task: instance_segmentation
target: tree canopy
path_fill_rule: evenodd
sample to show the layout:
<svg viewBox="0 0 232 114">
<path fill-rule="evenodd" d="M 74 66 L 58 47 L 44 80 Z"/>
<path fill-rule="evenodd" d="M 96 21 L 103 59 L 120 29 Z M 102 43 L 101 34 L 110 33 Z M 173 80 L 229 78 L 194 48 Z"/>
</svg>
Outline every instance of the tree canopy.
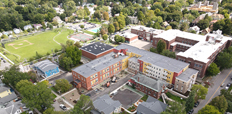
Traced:
<svg viewBox="0 0 232 114">
<path fill-rule="evenodd" d="M 157 52 L 160 53 L 164 50 L 166 49 L 166 42 L 162 40 L 159 40 L 157 44 Z"/>
<path fill-rule="evenodd" d="M 220 71 L 219 67 L 217 67 L 217 63 L 216 65 L 213 61 L 213 63 L 211 63 L 209 67 L 208 67 L 206 71 L 206 75 L 210 76 L 214 76 L 218 74 Z"/>
<path fill-rule="evenodd" d="M 205 107 L 198 111 L 198 114 L 223 114 L 219 112 L 214 106 L 210 105 L 206 105 Z"/>
<path fill-rule="evenodd" d="M 213 106 L 217 109 L 223 114 L 225 113 L 228 107 L 228 104 L 226 98 L 222 95 L 223 96 L 218 96 L 212 99 L 212 101 L 208 104 Z"/>
</svg>

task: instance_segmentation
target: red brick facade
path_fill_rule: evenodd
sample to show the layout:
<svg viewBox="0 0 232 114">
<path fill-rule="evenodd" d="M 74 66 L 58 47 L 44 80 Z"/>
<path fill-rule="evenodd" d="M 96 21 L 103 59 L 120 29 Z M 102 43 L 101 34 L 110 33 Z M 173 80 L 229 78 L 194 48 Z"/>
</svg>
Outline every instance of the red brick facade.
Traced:
<svg viewBox="0 0 232 114">
<path fill-rule="evenodd" d="M 72 71 L 73 80 L 75 81 L 77 79 L 81 81 L 81 87 L 82 87 L 88 90 L 92 88 L 92 87 L 97 85 L 102 82 L 108 78 L 109 78 L 120 72 L 122 69 L 122 62 L 120 61 L 118 62 L 113 65 L 107 67 L 101 71 L 98 72 L 86 78 L 83 76 L 74 71 Z M 91 85 L 91 81 L 95 80 L 98 79 L 98 81 Z M 96 77 L 92 79 L 91 80 L 91 76 L 95 75 L 96 74 L 97 74 L 97 77 Z M 114 69 L 119 69 L 115 72 L 114 73 Z M 119 64 L 115 67 L 114 66 L 115 64 Z M 106 77 L 103 77 L 103 75 L 105 75 L 106 73 Z M 76 86 L 77 88 L 80 86 Z"/>
<path fill-rule="evenodd" d="M 131 42 L 138 39 L 138 36 L 134 36 L 136 37 L 130 38 L 125 37 L 125 41 Z"/>
<path fill-rule="evenodd" d="M 93 60 L 97 58 L 101 57 L 113 51 L 113 47 L 112 49 L 110 49 L 104 52 L 97 55 L 95 55 L 84 50 L 80 49 L 82 51 L 82 55 L 85 57 L 89 58 L 89 59 Z"/>
</svg>

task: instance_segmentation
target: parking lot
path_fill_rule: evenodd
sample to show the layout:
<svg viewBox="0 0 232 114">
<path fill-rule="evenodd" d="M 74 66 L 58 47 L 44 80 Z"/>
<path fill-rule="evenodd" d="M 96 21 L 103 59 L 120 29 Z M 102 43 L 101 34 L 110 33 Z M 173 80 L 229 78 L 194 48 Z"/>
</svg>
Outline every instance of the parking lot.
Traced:
<svg viewBox="0 0 232 114">
<path fill-rule="evenodd" d="M 126 89 L 122 90 L 118 90 L 116 94 L 116 95 L 113 96 L 113 100 L 119 100 L 119 102 L 123 105 L 121 106 L 127 109 L 130 107 L 141 98 L 141 96 L 134 92 L 130 90 Z"/>
<path fill-rule="evenodd" d="M 3 59 L 1 59 L 0 62 L 0 70 L 3 70 L 8 67 L 8 69 L 11 65 L 9 62 Z"/>
</svg>

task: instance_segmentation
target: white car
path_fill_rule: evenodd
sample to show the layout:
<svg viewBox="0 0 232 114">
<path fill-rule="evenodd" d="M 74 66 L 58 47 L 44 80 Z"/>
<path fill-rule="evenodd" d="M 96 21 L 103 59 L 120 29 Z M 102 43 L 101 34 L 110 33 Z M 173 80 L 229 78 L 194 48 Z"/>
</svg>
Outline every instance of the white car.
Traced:
<svg viewBox="0 0 232 114">
<path fill-rule="evenodd" d="M 28 113 L 29 114 L 34 114 L 33 111 L 30 110 Z"/>
<path fill-rule="evenodd" d="M 60 108 L 63 110 L 66 110 L 67 109 L 65 105 L 64 107 L 64 104 L 60 104 Z"/>
</svg>

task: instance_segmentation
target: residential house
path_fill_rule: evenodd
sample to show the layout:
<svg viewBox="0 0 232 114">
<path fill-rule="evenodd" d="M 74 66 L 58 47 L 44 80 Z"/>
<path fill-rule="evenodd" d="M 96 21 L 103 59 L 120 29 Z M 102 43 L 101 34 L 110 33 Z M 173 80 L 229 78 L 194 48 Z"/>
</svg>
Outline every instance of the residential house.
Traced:
<svg viewBox="0 0 232 114">
<path fill-rule="evenodd" d="M 10 102 L 5 106 L 2 108 L 0 108 L 0 114 L 22 114 L 20 113 L 25 112 L 29 110 L 29 108 L 25 108 L 25 103 L 24 105 L 21 101 L 17 101 L 17 102 L 12 101 Z"/>
<path fill-rule="evenodd" d="M 136 110 L 137 110 L 137 114 L 162 114 L 160 113 L 166 110 L 164 109 L 166 109 L 168 105 L 163 103 L 163 102 L 160 101 L 152 97 L 148 96 L 148 98 L 146 102 L 143 102 L 139 104 Z"/>
<path fill-rule="evenodd" d="M 200 32 L 202 33 L 200 34 L 205 34 L 203 35 L 210 33 L 210 31 L 211 31 L 209 27 L 208 27 Z"/>
<path fill-rule="evenodd" d="M 24 25 L 24 30 L 32 29 L 32 26 L 30 25 L 26 25 L 25 27 Z"/>
<path fill-rule="evenodd" d="M 121 112 L 121 108 L 122 104 L 118 101 L 114 101 L 114 100 L 110 98 L 108 94 L 104 94 L 106 95 L 101 96 L 94 101 L 93 104 L 95 108 L 95 109 L 91 111 L 91 114 L 110 114 L 119 113 Z"/>
<path fill-rule="evenodd" d="M 9 102 L 17 98 L 17 97 L 14 91 L 9 87 L 5 86 L 4 82 L 3 84 L 1 79 L 0 81 L 0 106 L 1 108 L 8 104 Z"/>
<path fill-rule="evenodd" d="M 0 37 L 3 35 L 0 31 Z"/>
<path fill-rule="evenodd" d="M 187 30 L 190 31 L 194 31 L 198 34 L 200 32 L 200 28 L 198 26 L 194 26 L 192 27 L 191 27 Z"/>
<path fill-rule="evenodd" d="M 63 14 L 65 10 L 59 7 L 53 7 L 53 8 L 56 12 L 58 14 Z"/>
<path fill-rule="evenodd" d="M 209 12 L 208 13 L 202 14 L 198 17 L 191 23 L 193 23 L 197 24 L 200 20 L 204 19 L 206 15 L 210 16 L 214 14 Z"/>
<path fill-rule="evenodd" d="M 56 23 L 61 24 L 63 21 L 59 18 L 61 17 L 57 16 L 53 18 L 53 22 L 58 22 Z"/>
<path fill-rule="evenodd" d="M 23 31 L 20 29 L 14 28 L 13 31 L 15 34 L 18 34 Z"/>
<path fill-rule="evenodd" d="M 2 33 L 7 36 L 11 35 L 13 32 L 11 31 L 3 31 Z"/>
<path fill-rule="evenodd" d="M 193 5 L 193 6 L 188 9 L 191 10 L 195 10 L 203 12 L 207 12 L 216 13 L 218 12 L 218 3 L 217 2 L 213 2 L 213 4 L 209 4 L 209 1 L 204 1 L 204 3 L 200 2 L 198 2 L 198 3 Z"/>
<path fill-rule="evenodd" d="M 40 24 L 34 24 L 34 26 L 33 24 L 34 28 L 38 30 L 38 29 L 42 27 L 42 25 Z"/>
<path fill-rule="evenodd" d="M 167 86 L 170 84 L 166 82 L 158 79 L 153 79 L 145 75 L 138 73 L 130 79 L 129 82 L 135 85 L 136 89 L 144 93 L 157 99 L 159 99 L 162 93 L 166 93 L 168 90 L 166 86 Z"/>
<path fill-rule="evenodd" d="M 212 16 L 211 14 L 212 20 L 219 20 L 224 19 L 224 15 L 220 14 L 213 14 Z"/>
<path fill-rule="evenodd" d="M 138 24 L 138 22 L 139 22 L 137 17 L 133 16 L 128 16 L 130 20 L 131 24 Z"/>
<path fill-rule="evenodd" d="M 49 60 L 44 60 L 42 61 L 41 61 L 37 63 L 36 62 L 33 66 L 34 70 L 36 70 L 37 74 L 41 75 L 42 77 L 46 78 L 55 74 L 59 73 L 59 67 L 58 65 L 53 63 Z"/>
</svg>

